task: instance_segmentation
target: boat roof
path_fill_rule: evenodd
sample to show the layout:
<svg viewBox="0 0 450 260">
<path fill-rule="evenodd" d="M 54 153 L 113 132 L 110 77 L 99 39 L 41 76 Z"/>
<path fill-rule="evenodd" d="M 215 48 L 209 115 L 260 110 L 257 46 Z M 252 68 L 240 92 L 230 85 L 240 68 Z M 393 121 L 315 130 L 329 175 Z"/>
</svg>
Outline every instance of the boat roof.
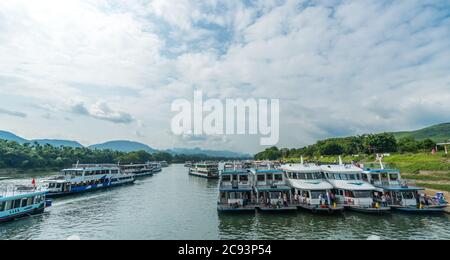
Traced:
<svg viewBox="0 0 450 260">
<path fill-rule="evenodd" d="M 321 172 L 322 168 L 317 165 L 313 164 L 289 164 L 287 165 L 282 165 L 281 168 L 282 170 L 291 172 L 304 173 L 310 173 Z"/>
<path fill-rule="evenodd" d="M 274 173 L 278 173 L 282 174 L 283 172 L 282 170 L 276 169 L 264 169 L 266 170 L 258 169 L 251 169 L 250 171 L 255 174 L 261 174 Z"/>
<path fill-rule="evenodd" d="M 358 180 L 329 180 L 333 187 L 339 189 L 346 190 L 365 191 L 376 190 L 376 187 L 366 182 Z"/>
<path fill-rule="evenodd" d="M 249 171 L 245 169 L 226 169 L 222 171 L 222 175 L 236 175 L 240 174 L 240 175 L 244 174 L 248 175 L 249 173 Z"/>
<path fill-rule="evenodd" d="M 347 165 L 322 165 L 321 168 L 322 171 L 330 173 L 346 173 L 350 174 L 355 173 L 362 173 L 363 171 L 362 169 L 354 165 L 350 164 L 345 164 Z"/>
<path fill-rule="evenodd" d="M 88 166 L 90 167 L 86 167 L 80 168 L 81 167 L 75 168 L 70 168 L 64 169 L 61 171 L 85 171 L 102 170 L 114 170 L 119 168 L 116 166 Z"/>
<path fill-rule="evenodd" d="M 240 188 L 225 187 L 221 188 L 223 187 L 219 188 L 220 192 L 250 192 L 254 190 L 251 188 L 245 188 L 239 187 Z"/>
<path fill-rule="evenodd" d="M 26 191 L 19 191 L 15 190 L 17 191 L 9 191 L 1 192 L 0 190 L 0 201 L 7 201 L 12 200 L 25 198 L 37 196 L 46 194 L 47 192 L 46 190 Z"/>
<path fill-rule="evenodd" d="M 372 169 L 368 168 L 364 170 L 364 173 L 398 173 L 399 175 L 400 171 L 401 170 L 395 169 Z"/>
<path fill-rule="evenodd" d="M 259 186 L 255 187 L 256 191 L 260 192 L 264 192 L 268 191 L 268 192 L 285 191 L 289 191 L 292 189 L 289 186 L 285 185 L 279 185 L 275 187 L 269 186 Z"/>
<path fill-rule="evenodd" d="M 383 190 L 390 191 L 421 191 L 425 190 L 425 188 L 412 186 L 380 186 Z"/>
<path fill-rule="evenodd" d="M 333 187 L 329 182 L 322 180 L 303 180 L 293 179 L 289 179 L 289 182 L 293 188 L 299 189 L 302 190 L 329 190 L 333 189 Z"/>
</svg>

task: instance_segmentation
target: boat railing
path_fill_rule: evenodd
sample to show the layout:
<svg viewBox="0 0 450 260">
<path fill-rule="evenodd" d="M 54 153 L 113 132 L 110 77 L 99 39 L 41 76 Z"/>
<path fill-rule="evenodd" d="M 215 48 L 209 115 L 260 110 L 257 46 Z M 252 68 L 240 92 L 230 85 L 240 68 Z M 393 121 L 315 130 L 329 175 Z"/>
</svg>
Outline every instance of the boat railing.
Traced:
<svg viewBox="0 0 450 260">
<path fill-rule="evenodd" d="M 28 193 L 44 191 L 43 187 L 34 186 L 18 185 L 1 185 L 0 188 L 0 197 L 4 197 L 11 196 L 20 195 Z"/>
</svg>

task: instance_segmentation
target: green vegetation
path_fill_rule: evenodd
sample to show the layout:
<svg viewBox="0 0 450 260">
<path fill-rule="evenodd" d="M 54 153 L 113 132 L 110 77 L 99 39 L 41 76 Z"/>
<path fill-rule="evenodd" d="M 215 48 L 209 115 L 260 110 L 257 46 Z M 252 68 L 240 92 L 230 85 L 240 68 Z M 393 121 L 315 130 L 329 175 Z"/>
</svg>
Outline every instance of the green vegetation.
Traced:
<svg viewBox="0 0 450 260">
<path fill-rule="evenodd" d="M 301 156 L 316 157 L 325 156 L 370 154 L 381 153 L 393 153 L 397 152 L 402 153 L 430 152 L 437 144 L 430 139 L 419 141 L 409 138 L 400 139 L 398 142 L 393 134 L 385 133 L 380 134 L 374 134 L 351 137 L 343 138 L 335 138 L 319 141 L 313 145 L 298 149 L 279 149 L 276 147 L 269 148 L 254 157 L 259 160 L 273 159 L 299 158 Z"/>
<path fill-rule="evenodd" d="M 450 140 L 450 123 L 444 123 L 446 124 L 442 124 L 429 127 L 420 130 L 408 132 L 401 132 L 393 133 L 396 138 L 398 139 L 407 138 L 411 138 L 415 140 L 422 141 L 426 139 L 430 139 L 435 142 L 445 142 L 449 140 Z"/>
<path fill-rule="evenodd" d="M 43 146 L 37 143 L 32 144 L 28 143 L 21 144 L 11 141 L 0 140 L 0 169 L 19 169 L 25 172 L 29 169 L 58 169 L 70 166 L 78 162 L 83 163 L 137 163 L 151 161 L 166 161 L 170 163 L 183 163 L 187 161 L 218 160 L 223 160 L 226 158 L 211 158 L 204 155 L 171 155 L 170 153 L 162 152 L 151 154 L 145 151 L 130 152 L 128 153 L 109 150 L 95 150 L 87 148 L 55 147 L 48 145 Z"/>
<path fill-rule="evenodd" d="M 418 182 L 417 184 L 418 186 L 427 188 L 439 191 L 443 191 L 450 192 L 450 185 L 448 184 L 440 184 L 430 183 L 422 182 Z"/>
</svg>

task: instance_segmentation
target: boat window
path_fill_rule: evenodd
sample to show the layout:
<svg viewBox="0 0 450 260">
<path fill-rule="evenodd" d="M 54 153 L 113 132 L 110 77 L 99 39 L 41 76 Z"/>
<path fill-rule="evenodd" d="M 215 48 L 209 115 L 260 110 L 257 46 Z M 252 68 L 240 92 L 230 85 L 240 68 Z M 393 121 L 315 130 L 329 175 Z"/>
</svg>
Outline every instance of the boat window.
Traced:
<svg viewBox="0 0 450 260">
<path fill-rule="evenodd" d="M 273 175 L 271 174 L 267 174 L 267 180 L 269 181 L 273 180 Z"/>
<path fill-rule="evenodd" d="M 222 177 L 222 181 L 226 182 L 230 182 L 231 180 L 231 176 L 229 175 L 223 175 Z"/>
<path fill-rule="evenodd" d="M 391 181 L 395 181 L 399 180 L 399 178 L 398 174 L 394 173 L 395 174 L 390 174 L 390 179 Z"/>
<path fill-rule="evenodd" d="M 372 180 L 375 181 L 379 181 L 380 179 L 380 175 L 378 174 L 372 174 Z"/>
<path fill-rule="evenodd" d="M 356 175 L 352 174 L 350 176 L 349 174 L 349 179 L 352 180 L 356 180 L 356 178 L 357 180 Z"/>
<path fill-rule="evenodd" d="M 14 205 L 14 201 L 7 201 L 6 203 L 5 210 L 10 210 L 14 208 L 13 205 L 14 207 L 13 203 Z"/>
<path fill-rule="evenodd" d="M 323 199 L 324 198 L 325 200 L 326 196 L 326 191 L 311 191 L 311 199 L 319 199 L 319 198 L 321 194 Z"/>
<path fill-rule="evenodd" d="M 12 208 L 16 209 L 21 207 L 21 200 L 19 199 L 17 200 L 15 200 L 14 203 L 14 207 Z"/>
<path fill-rule="evenodd" d="M 246 175 L 240 175 L 239 179 L 240 179 L 241 182 L 247 182 L 248 180 L 248 176 Z"/>
<path fill-rule="evenodd" d="M 283 180 L 283 178 L 281 174 L 275 174 L 274 177 L 275 181 L 279 181 L 278 182 Z"/>
<path fill-rule="evenodd" d="M 306 178 L 306 174 L 304 173 L 298 173 L 298 179 L 305 180 Z"/>
<path fill-rule="evenodd" d="M 353 193 L 355 198 L 371 198 L 372 196 L 372 191 L 354 191 Z"/>
<path fill-rule="evenodd" d="M 410 200 L 415 199 L 414 193 L 412 192 L 404 192 L 403 194 L 402 192 L 403 199 L 405 199 Z"/>
<path fill-rule="evenodd" d="M 260 182 L 264 182 L 265 180 L 265 175 L 258 175 L 257 177 L 257 181 Z"/>
<path fill-rule="evenodd" d="M 21 206 L 22 207 L 26 207 L 28 204 L 28 200 L 29 199 L 26 198 L 22 199 Z"/>
<path fill-rule="evenodd" d="M 6 203 L 7 202 L 0 202 L 0 212 L 5 211 Z"/>
</svg>

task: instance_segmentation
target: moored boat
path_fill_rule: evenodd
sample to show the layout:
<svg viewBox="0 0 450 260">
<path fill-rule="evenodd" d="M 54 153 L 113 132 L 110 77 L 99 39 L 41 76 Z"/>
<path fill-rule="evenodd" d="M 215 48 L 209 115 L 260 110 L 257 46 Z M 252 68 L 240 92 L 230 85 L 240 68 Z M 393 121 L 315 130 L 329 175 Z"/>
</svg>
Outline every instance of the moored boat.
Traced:
<svg viewBox="0 0 450 260">
<path fill-rule="evenodd" d="M 438 195 L 433 198 L 428 197 L 426 194 L 421 194 L 425 189 L 420 187 L 410 186 L 406 181 L 402 179 L 400 171 L 396 169 L 385 169 L 380 157 L 378 159 L 382 168 L 378 169 L 365 169 L 362 175 L 364 180 L 366 180 L 377 188 L 376 197 L 378 202 L 386 205 L 397 211 L 409 213 L 445 213 L 445 208 L 448 206 L 443 194 Z"/>
<path fill-rule="evenodd" d="M 219 196 L 218 201 L 217 208 L 219 212 L 248 212 L 255 211 L 256 205 L 255 196 L 253 188 L 253 177 L 250 171 L 246 169 L 241 168 L 239 169 L 229 169 L 225 170 L 220 174 L 219 189 Z"/>
<path fill-rule="evenodd" d="M 153 168 L 150 164 L 146 163 L 148 164 L 134 164 L 124 165 L 120 165 L 120 170 L 121 168 L 122 173 L 131 175 L 135 178 L 137 178 L 153 176 Z"/>
<path fill-rule="evenodd" d="M 373 214 L 383 214 L 390 213 L 391 209 L 390 207 L 379 203 L 374 200 L 374 192 L 377 189 L 372 185 L 362 180 L 362 169 L 352 164 L 344 165 L 340 159 L 340 165 L 322 165 L 321 168 L 325 179 L 334 187 L 334 195 L 338 204 L 342 204 L 347 209 L 359 212 Z"/>
<path fill-rule="evenodd" d="M 166 168 L 169 167 L 169 163 L 166 161 L 161 161 L 160 164 L 162 168 Z"/>
<path fill-rule="evenodd" d="M 252 169 L 250 170 L 254 179 L 254 190 L 256 197 L 257 208 L 261 211 L 294 211 L 298 209 L 294 202 L 292 194 L 291 189 L 287 184 L 286 178 L 281 170 L 275 169 L 271 169 L 269 165 L 269 168 L 265 169 Z"/>
<path fill-rule="evenodd" d="M 149 166 L 152 170 L 154 174 L 158 173 L 162 171 L 162 168 L 161 163 L 157 162 L 149 162 L 149 164 L 148 162 Z"/>
<path fill-rule="evenodd" d="M 48 192 L 47 197 L 51 198 L 71 195 L 79 193 L 89 192 L 112 187 L 130 184 L 134 183 L 135 179 L 132 175 L 122 173 L 119 167 L 115 165 L 92 165 L 88 164 L 86 165 L 77 165 L 72 168 L 62 170 L 60 176 L 44 181 L 47 186 L 47 190 Z"/>
<path fill-rule="evenodd" d="M 46 203 L 46 197 L 47 191 L 33 187 L 19 186 L 15 186 L 13 187 L 6 187 L 0 188 L 0 223 L 10 221 L 21 218 L 25 217 L 44 213 L 46 207 L 52 203 Z"/>
<path fill-rule="evenodd" d="M 202 163 L 198 163 L 189 168 L 189 175 L 205 178 L 210 179 L 218 179 L 219 177 L 219 166 L 217 163 L 209 162 L 204 162 Z"/>
<path fill-rule="evenodd" d="M 284 165 L 280 168 L 285 172 L 289 186 L 293 189 L 295 203 L 300 208 L 308 210 L 314 213 L 326 213 L 330 214 L 343 212 L 344 208 L 343 204 L 338 203 L 333 192 L 333 186 L 323 178 L 322 168 L 314 164 L 305 164 L 302 159 L 302 164 L 296 164 Z"/>
</svg>

